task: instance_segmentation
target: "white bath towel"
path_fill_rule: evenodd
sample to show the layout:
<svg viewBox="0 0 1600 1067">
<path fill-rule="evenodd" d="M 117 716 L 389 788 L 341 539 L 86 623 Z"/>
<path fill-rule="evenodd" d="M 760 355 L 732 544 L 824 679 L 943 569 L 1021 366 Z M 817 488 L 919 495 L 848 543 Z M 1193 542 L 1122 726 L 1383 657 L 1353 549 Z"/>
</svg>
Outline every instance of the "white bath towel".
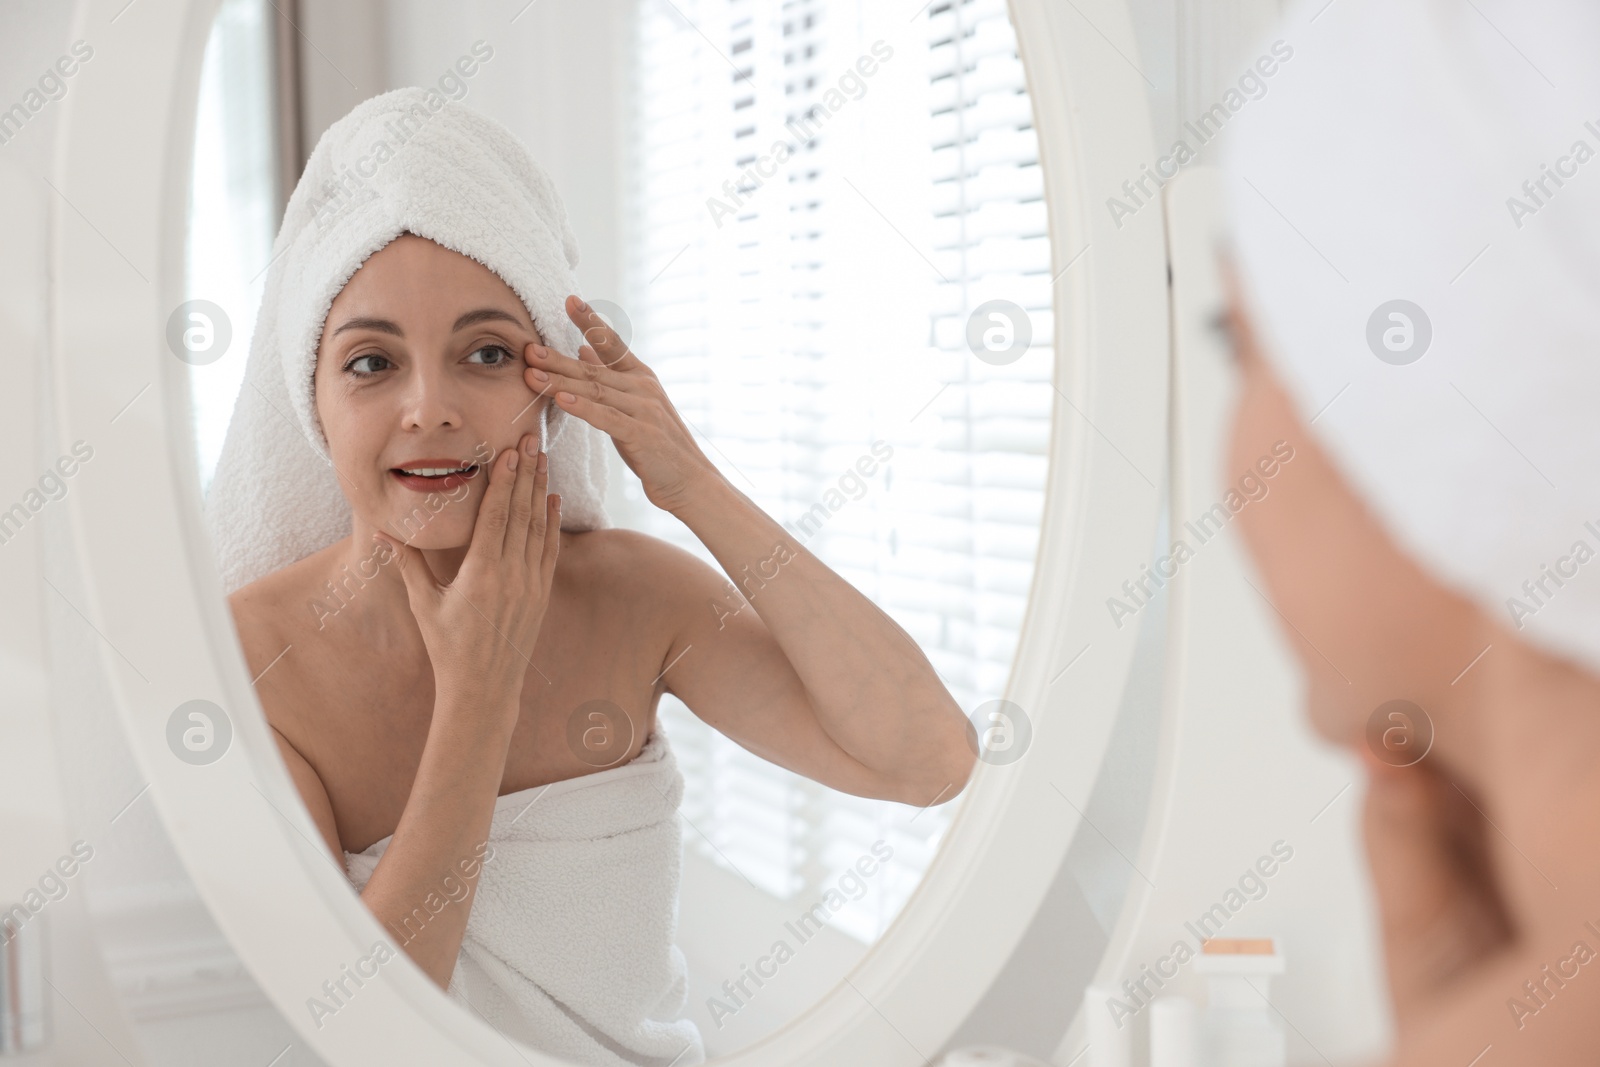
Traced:
<svg viewBox="0 0 1600 1067">
<path fill-rule="evenodd" d="M 1231 241 L 1246 301 L 1264 350 L 1307 427 L 1399 546 L 1430 574 L 1530 643 L 1600 672 L 1600 568 L 1584 565 L 1600 555 L 1600 417 L 1600 107 L 1600 7 L 1587 0 L 1526 0 L 1497 7 L 1492 21 L 1470 0 L 1297 0 L 1279 32 L 1295 48 L 1268 95 L 1229 122 Z"/>
<path fill-rule="evenodd" d="M 349 535 L 352 520 L 315 413 L 312 386 L 316 349 L 331 302 L 367 257 L 407 231 L 482 262 L 520 296 L 547 346 L 574 357 L 582 335 L 564 312 L 565 297 L 578 291 L 572 273 L 579 251 L 562 202 L 550 178 L 507 128 L 429 89 L 404 88 L 368 99 L 330 127 L 318 142 L 288 204 L 275 245 L 241 390 L 206 501 L 206 515 L 225 588 L 229 592 Z M 561 494 L 563 529 L 609 527 L 604 508 L 606 435 L 557 407 L 549 412 L 550 491 Z"/>
<path fill-rule="evenodd" d="M 580 1064 L 690 1067 L 705 1060 L 702 1038 L 693 1020 L 679 1017 L 687 997 L 686 960 L 674 942 L 682 839 L 677 814 L 684 783 L 665 735 L 658 726 L 635 759 L 620 766 L 502 796 L 497 800 L 479 882 L 448 994 L 468 1004 L 502 1032 L 534 1048 Z M 346 853 L 347 872 L 358 890 L 366 886 L 392 836 L 357 854 Z M 397 942 L 418 932 L 415 926 L 395 934 Z M 435 907 L 456 907 L 439 897 Z"/>
</svg>

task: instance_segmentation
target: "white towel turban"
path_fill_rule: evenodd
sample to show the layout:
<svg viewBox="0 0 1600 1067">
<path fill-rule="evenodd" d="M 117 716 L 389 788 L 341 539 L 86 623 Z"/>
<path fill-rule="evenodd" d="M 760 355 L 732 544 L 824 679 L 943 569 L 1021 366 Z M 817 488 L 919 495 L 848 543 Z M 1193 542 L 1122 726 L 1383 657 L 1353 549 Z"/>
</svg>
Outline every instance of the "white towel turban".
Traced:
<svg viewBox="0 0 1600 1067">
<path fill-rule="evenodd" d="M 558 193 L 547 175 L 506 127 L 426 89 L 404 88 L 366 100 L 329 128 L 318 142 L 287 206 L 268 273 L 242 388 L 207 497 L 206 512 L 225 587 L 229 592 L 343 538 L 351 532 L 351 516 L 315 413 L 312 382 L 319 337 L 332 301 L 367 257 L 407 231 L 481 262 L 521 297 L 546 345 L 574 357 L 582 337 L 563 309 L 566 295 L 577 291 L 572 271 L 578 260 L 577 244 Z M 557 407 L 548 413 L 549 489 L 562 495 L 563 529 L 605 528 L 605 434 Z"/>
<path fill-rule="evenodd" d="M 1441 583 L 1467 596 L 1533 644 L 1600 672 L 1600 62 L 1600 6 L 1584 0 L 1529 0 L 1492 4 L 1450 0 L 1306 0 L 1294 4 L 1278 32 L 1295 50 L 1266 95 L 1235 120 L 1225 161 L 1233 248 L 1246 303 L 1265 352 L 1314 436 L 1402 548 Z"/>
</svg>

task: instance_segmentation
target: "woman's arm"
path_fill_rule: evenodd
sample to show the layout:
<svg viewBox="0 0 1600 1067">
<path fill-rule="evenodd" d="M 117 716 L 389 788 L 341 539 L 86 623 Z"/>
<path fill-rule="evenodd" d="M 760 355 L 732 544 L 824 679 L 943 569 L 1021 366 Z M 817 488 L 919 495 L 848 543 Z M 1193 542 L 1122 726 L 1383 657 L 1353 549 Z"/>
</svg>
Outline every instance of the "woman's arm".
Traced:
<svg viewBox="0 0 1600 1067">
<path fill-rule="evenodd" d="M 435 705 L 422 758 L 398 826 L 361 895 L 371 911 L 394 932 L 408 930 L 404 920 L 420 908 L 427 921 L 402 947 L 442 987 L 447 988 L 460 950 L 481 869 L 474 861 L 486 842 L 512 736 L 519 717 L 528 653 L 534 647 L 549 597 L 559 545 L 559 497 L 547 495 L 548 465 L 535 437 L 526 434 L 515 448 L 508 449 L 489 465 L 489 483 L 475 520 L 472 542 L 451 584 L 440 585 L 419 550 L 377 534 L 398 556 L 409 605 L 422 634 L 434 675 Z M 422 905 L 449 875 L 468 883 L 468 893 L 458 904 L 433 915 Z"/>
<path fill-rule="evenodd" d="M 785 529 L 718 473 L 685 495 L 672 512 L 707 546 L 734 584 L 718 577 L 715 601 L 703 596 L 687 614 L 687 622 L 668 658 L 680 657 L 665 677 L 669 688 L 704 718 L 745 713 L 814 719 L 832 743 L 882 782 L 875 795 L 919 806 L 943 802 L 961 793 L 975 763 L 967 719 L 912 638 L 876 605 L 797 542 Z M 785 698 L 745 710 L 733 707 L 765 688 Z M 762 679 L 763 650 L 776 646 L 787 670 L 770 663 Z M 791 727 L 785 734 L 799 743 L 799 728 Z"/>
<path fill-rule="evenodd" d="M 461 842 L 485 842 L 511 733 L 484 729 L 479 716 L 459 713 L 442 700 L 438 705 L 411 795 L 389 847 L 360 895 L 366 907 L 440 988 L 447 988 L 459 952 L 481 867 L 481 846 L 462 851 Z M 318 773 L 276 727 L 273 731 L 289 773 L 342 874 L 346 862 L 331 803 Z M 435 915 L 423 904 L 449 876 L 466 886 L 466 894 Z M 420 910 L 421 919 L 406 924 Z"/>
<path fill-rule="evenodd" d="M 723 582 L 716 592 L 735 622 L 707 634 L 702 620 L 668 657 L 667 682 L 702 718 L 742 741 L 724 722 L 745 722 L 748 734 L 765 743 L 745 746 L 787 766 L 833 764 L 807 774 L 828 783 L 866 781 L 871 794 L 926 806 L 959 794 L 975 764 L 969 723 L 915 642 L 875 605 L 796 542 L 781 526 L 729 483 L 701 453 L 652 371 L 575 295 L 566 307 L 589 341 L 574 359 L 539 345 L 528 345 L 528 384 L 537 390 L 554 390 L 557 405 L 610 435 L 624 461 L 641 479 L 648 499 L 681 519 L 709 549 L 749 602 L 749 607 Z M 749 702 L 752 689 L 774 694 L 759 711 L 766 721 L 755 724 L 737 706 Z M 704 613 L 703 583 L 686 611 Z"/>
<path fill-rule="evenodd" d="M 481 871 L 481 863 L 519 705 L 516 700 L 493 716 L 477 703 L 467 706 L 457 697 L 442 693 L 437 700 L 423 755 L 405 808 L 392 838 L 360 897 L 406 952 L 442 988 L 447 988 L 456 964 Z M 423 905 L 430 895 L 437 896 L 442 882 L 452 877 L 466 885 L 466 895 L 434 914 Z"/>
</svg>

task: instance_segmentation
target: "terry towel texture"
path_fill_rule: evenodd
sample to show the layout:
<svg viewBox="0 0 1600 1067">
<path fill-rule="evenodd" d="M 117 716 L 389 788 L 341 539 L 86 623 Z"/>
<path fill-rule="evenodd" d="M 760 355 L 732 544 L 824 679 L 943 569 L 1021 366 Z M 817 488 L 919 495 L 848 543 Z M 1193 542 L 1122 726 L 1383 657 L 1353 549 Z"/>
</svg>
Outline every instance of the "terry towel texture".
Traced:
<svg viewBox="0 0 1600 1067">
<path fill-rule="evenodd" d="M 364 101 L 323 133 L 291 197 L 273 251 L 242 386 L 206 502 L 206 516 L 227 593 L 349 535 L 352 520 L 315 411 L 312 383 L 318 344 L 331 303 L 365 259 L 408 231 L 474 259 L 496 273 L 522 300 L 547 346 L 574 357 L 582 335 L 564 312 L 565 297 L 577 291 L 572 269 L 578 261 L 578 245 L 555 185 L 511 132 L 498 122 L 422 89 L 406 87 Z M 549 490 L 561 494 L 563 529 L 605 528 L 605 434 L 554 406 L 549 412 Z"/>
<path fill-rule="evenodd" d="M 664 733 L 658 726 L 635 759 L 620 766 L 502 796 L 497 801 L 484 863 L 448 994 L 470 1004 L 500 1031 L 537 1049 L 581 1064 L 689 1067 L 705 1060 L 703 1041 L 693 1020 L 679 1017 L 687 998 L 686 960 L 674 942 L 681 859 L 681 831 L 677 817 L 684 782 Z M 392 836 L 357 854 L 346 853 L 347 872 L 358 891 L 366 886 Z"/>
</svg>

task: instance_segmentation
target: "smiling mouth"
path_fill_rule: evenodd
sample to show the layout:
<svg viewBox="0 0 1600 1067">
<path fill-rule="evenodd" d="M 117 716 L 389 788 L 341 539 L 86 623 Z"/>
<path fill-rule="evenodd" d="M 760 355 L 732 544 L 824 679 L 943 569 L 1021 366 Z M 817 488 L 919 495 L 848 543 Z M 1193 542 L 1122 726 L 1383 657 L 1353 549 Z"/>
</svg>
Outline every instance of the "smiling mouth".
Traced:
<svg viewBox="0 0 1600 1067">
<path fill-rule="evenodd" d="M 475 475 L 479 468 L 477 464 L 464 464 L 452 466 L 442 465 L 437 460 L 405 467 L 390 468 L 390 473 L 400 484 L 415 491 L 427 493 L 451 490 L 465 483 Z"/>
<path fill-rule="evenodd" d="M 417 477 L 431 477 L 442 478 L 454 474 L 462 474 L 470 476 L 477 469 L 476 465 L 469 465 L 454 467 L 430 467 L 420 466 L 408 468 L 393 468 L 392 470 L 400 474 Z"/>
</svg>

